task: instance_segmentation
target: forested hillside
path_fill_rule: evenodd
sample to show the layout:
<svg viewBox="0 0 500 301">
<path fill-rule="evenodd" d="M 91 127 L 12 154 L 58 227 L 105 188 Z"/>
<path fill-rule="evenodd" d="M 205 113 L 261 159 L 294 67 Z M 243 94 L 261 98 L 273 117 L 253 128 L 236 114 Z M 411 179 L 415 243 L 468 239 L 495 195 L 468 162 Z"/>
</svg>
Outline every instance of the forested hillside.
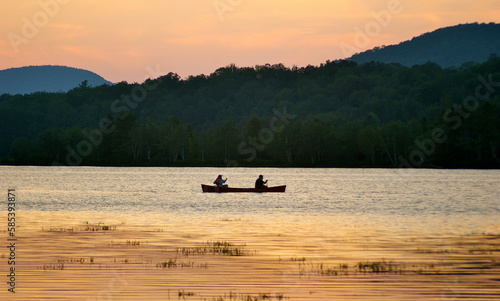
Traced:
<svg viewBox="0 0 500 301">
<path fill-rule="evenodd" d="M 365 63 L 373 61 L 387 63 L 398 63 L 406 66 L 410 66 L 432 62 L 444 67 L 459 67 L 466 63 L 483 63 L 492 56 L 500 56 L 500 24 L 493 23 L 485 24 L 471 23 L 473 24 L 463 24 L 439 29 L 400 43 L 396 45 L 378 47 L 352 56 L 350 60 L 360 63 Z"/>
<path fill-rule="evenodd" d="M 2 164 L 18 164 L 186 166 L 319 166 L 352 167 L 443 167 L 498 168 L 500 140 L 500 59 L 492 58 L 485 63 L 454 69 L 444 69 L 432 63 L 407 67 L 396 64 L 369 63 L 362 65 L 347 61 L 326 62 L 320 66 L 288 69 L 281 65 L 266 65 L 240 69 L 233 65 L 218 69 L 213 74 L 196 76 L 183 79 L 173 73 L 138 84 L 119 83 L 115 85 L 95 87 L 82 86 L 65 93 L 38 93 L 12 96 L 7 94 L 0 96 L 0 113 L 2 117 L 0 132 Z"/>
</svg>

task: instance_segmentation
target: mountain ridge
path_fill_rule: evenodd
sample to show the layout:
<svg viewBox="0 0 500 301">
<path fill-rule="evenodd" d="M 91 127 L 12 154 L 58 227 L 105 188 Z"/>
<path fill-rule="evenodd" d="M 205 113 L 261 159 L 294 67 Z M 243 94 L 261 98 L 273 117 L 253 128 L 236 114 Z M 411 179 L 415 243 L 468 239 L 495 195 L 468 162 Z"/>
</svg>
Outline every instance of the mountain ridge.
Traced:
<svg viewBox="0 0 500 301">
<path fill-rule="evenodd" d="M 410 67 L 416 65 L 432 62 L 437 64 L 444 68 L 453 67 L 459 67 L 466 63 L 480 63 L 484 62 L 494 55 L 500 55 L 500 24 L 491 22 L 492 23 L 470 23 L 440 28 L 430 32 L 422 34 L 411 39 L 393 45 L 377 47 L 363 52 L 352 55 L 348 60 L 361 64 L 370 62 L 395 63 Z"/>
<path fill-rule="evenodd" d="M 433 62 L 444 68 L 459 67 L 466 63 L 483 63 L 493 56 L 500 56 L 500 24 L 491 22 L 492 23 L 470 23 L 440 28 L 431 32 L 425 33 L 394 45 L 376 47 L 370 50 L 354 54 L 346 60 L 362 64 L 370 62 L 397 63 L 407 67 Z M 89 70 L 65 66 L 51 65 L 43 65 L 39 66 L 29 66 L 0 70 L 0 94 L 28 94 L 38 92 L 66 92 L 79 86 L 85 80 L 89 86 L 113 85 L 113 83 L 106 80 L 101 76 Z"/>
<path fill-rule="evenodd" d="M 9 94 L 13 95 L 20 94 L 28 94 L 38 92 L 67 92 L 72 89 L 78 87 L 84 80 L 90 86 L 113 85 L 113 83 L 106 80 L 101 76 L 91 71 L 72 67 L 52 65 L 42 65 L 40 66 L 29 66 L 0 70 L 0 94 Z"/>
</svg>

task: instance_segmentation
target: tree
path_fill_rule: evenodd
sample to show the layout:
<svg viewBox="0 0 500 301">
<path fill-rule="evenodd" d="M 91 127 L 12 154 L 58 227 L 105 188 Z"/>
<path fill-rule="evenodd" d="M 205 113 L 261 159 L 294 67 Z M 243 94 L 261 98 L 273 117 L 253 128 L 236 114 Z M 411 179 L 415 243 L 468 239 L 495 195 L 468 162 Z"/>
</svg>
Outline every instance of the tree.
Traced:
<svg viewBox="0 0 500 301">
<path fill-rule="evenodd" d="M 179 120 L 175 118 L 171 118 L 169 121 L 160 126 L 160 142 L 161 150 L 168 155 L 169 160 L 175 163 L 178 160 L 186 160 L 192 139 L 192 132 L 190 128 Z"/>
<path fill-rule="evenodd" d="M 358 133 L 358 144 L 360 148 L 361 153 L 368 159 L 371 166 L 376 166 L 376 160 L 377 156 L 380 152 L 379 148 L 380 144 L 380 135 L 377 129 L 374 126 L 370 125 L 360 129 Z"/>
<path fill-rule="evenodd" d="M 238 160 L 238 145 L 242 140 L 239 135 L 237 127 L 233 121 L 226 121 L 215 128 L 211 129 L 207 132 L 208 156 L 211 160 L 217 164 L 221 164 L 222 163 L 226 165 L 231 163 L 234 160 Z"/>
<path fill-rule="evenodd" d="M 79 85 L 79 88 L 84 89 L 90 88 L 91 86 L 88 82 L 88 80 L 86 80 L 82 81 Z"/>
<path fill-rule="evenodd" d="M 65 152 L 65 148 L 68 144 L 68 140 L 67 136 L 63 130 L 59 129 L 51 129 L 45 131 L 38 136 L 35 143 L 37 150 L 39 156 L 42 164 L 49 164 L 55 161 L 62 161 L 62 157 Z"/>
<path fill-rule="evenodd" d="M 29 164 L 31 159 L 32 146 L 30 141 L 27 138 L 23 137 L 19 137 L 15 139 L 14 139 L 12 143 L 10 152 L 10 156 L 14 161 L 13 163 L 18 165 L 25 164 Z"/>
</svg>

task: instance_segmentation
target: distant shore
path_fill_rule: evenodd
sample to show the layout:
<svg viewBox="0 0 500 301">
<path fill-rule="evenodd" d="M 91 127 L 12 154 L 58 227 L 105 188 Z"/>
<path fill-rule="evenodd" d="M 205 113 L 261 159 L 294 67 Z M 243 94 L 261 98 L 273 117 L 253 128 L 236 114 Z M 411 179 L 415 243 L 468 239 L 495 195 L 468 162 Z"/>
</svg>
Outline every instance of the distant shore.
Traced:
<svg viewBox="0 0 500 301">
<path fill-rule="evenodd" d="M 137 83 L 94 87 L 85 82 L 65 93 L 37 93 L 20 95 L 0 94 L 4 120 L 0 134 L 3 142 L 0 146 L 0 164 L 56 165 L 75 166 L 255 166 L 294 167 L 477 168 L 500 168 L 500 152 L 498 135 L 500 106 L 498 91 L 500 86 L 499 58 L 494 56 L 482 63 L 465 65 L 460 68 L 443 68 L 430 62 L 410 67 L 395 64 L 369 63 L 359 65 L 351 61 L 329 61 L 316 67 L 288 68 L 281 64 L 239 68 L 233 64 L 219 69 L 211 75 L 182 79 L 174 73 Z"/>
<path fill-rule="evenodd" d="M 181 167 L 204 168 L 230 168 L 234 167 L 249 168 L 312 168 L 310 169 L 319 168 L 341 168 L 364 169 L 410 169 L 447 169 L 454 170 L 452 169 L 488 170 L 498 170 L 500 167 L 495 166 L 489 167 L 448 167 L 432 166 L 410 167 L 376 166 L 354 166 L 332 165 L 281 165 L 277 164 L 275 165 L 271 164 L 267 165 L 263 164 L 245 165 L 236 165 L 238 166 L 219 164 L 192 164 L 194 165 L 186 164 L 162 165 L 158 164 L 154 165 L 138 164 L 140 165 L 84 165 L 86 164 L 78 165 L 48 165 L 18 164 L 14 164 L 0 160 L 0 166 L 17 166 L 56 167 L 76 167 L 80 166 L 85 167 L 140 167 L 138 168 L 146 167 L 159 168 L 164 167 L 183 168 Z"/>
</svg>

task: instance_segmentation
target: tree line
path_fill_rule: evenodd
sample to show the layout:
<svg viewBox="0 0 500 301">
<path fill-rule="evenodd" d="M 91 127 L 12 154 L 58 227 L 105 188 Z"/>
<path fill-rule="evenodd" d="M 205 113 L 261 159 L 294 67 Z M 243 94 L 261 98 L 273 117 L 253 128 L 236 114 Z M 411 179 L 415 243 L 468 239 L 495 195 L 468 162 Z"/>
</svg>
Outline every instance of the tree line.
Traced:
<svg viewBox="0 0 500 301">
<path fill-rule="evenodd" d="M 488 62 L 444 69 L 433 63 L 408 67 L 395 64 L 369 63 L 361 65 L 346 61 L 327 62 L 318 66 L 287 68 L 280 64 L 241 68 L 234 65 L 223 67 L 208 75 L 193 76 L 183 79 L 173 73 L 140 84 L 123 82 L 112 86 L 89 87 L 85 84 L 66 93 L 37 93 L 26 95 L 0 95 L 0 113 L 3 117 L 0 136 L 4 142 L 1 151 L 3 164 L 132 166 L 263 166 L 402 167 L 499 168 L 500 124 L 500 58 L 491 58 Z"/>
</svg>

